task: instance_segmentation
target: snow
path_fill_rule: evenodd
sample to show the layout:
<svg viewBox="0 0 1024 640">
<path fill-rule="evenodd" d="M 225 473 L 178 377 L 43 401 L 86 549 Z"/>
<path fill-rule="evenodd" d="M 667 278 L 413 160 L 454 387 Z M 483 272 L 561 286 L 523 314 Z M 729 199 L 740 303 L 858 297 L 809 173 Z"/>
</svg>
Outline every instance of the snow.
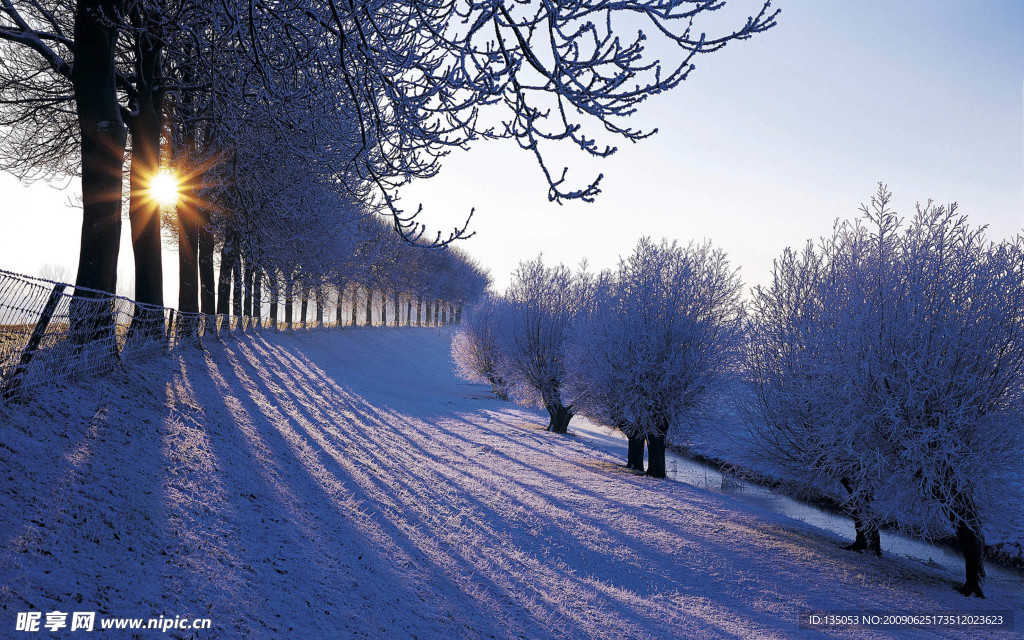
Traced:
<svg viewBox="0 0 1024 640">
<path fill-rule="evenodd" d="M 899 637 L 897 631 L 799 631 L 798 613 L 808 610 L 1023 611 L 1024 599 L 990 584 L 988 600 L 965 599 L 952 589 L 961 576 L 896 558 L 872 558 L 840 550 L 840 541 L 802 524 L 687 485 L 632 475 L 618 455 L 583 438 L 546 433 L 547 414 L 495 400 L 486 386 L 457 381 L 449 357 L 451 330 L 376 328 L 259 334 L 172 355 L 59 389 L 28 404 L 0 409 L 3 435 L 0 445 L 0 636 L 12 635 L 17 611 L 98 611 L 101 615 L 210 617 L 214 629 L 195 632 L 198 638 L 694 638 Z M 980 637 L 967 632 L 919 630 L 904 637 Z"/>
</svg>

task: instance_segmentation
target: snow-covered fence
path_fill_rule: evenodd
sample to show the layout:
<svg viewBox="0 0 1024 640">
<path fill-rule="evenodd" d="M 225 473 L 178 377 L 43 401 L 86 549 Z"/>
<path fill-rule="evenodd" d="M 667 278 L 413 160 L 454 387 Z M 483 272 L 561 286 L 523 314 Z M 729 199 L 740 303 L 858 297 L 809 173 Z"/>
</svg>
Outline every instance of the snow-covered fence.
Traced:
<svg viewBox="0 0 1024 640">
<path fill-rule="evenodd" d="M 186 343 L 197 343 L 208 336 L 247 331 L 260 325 L 259 318 L 180 313 L 172 309 L 142 304 L 128 298 L 26 275 L 0 270 L 0 400 L 6 402 L 37 386 L 109 371 L 119 363 L 163 353 Z"/>
<path fill-rule="evenodd" d="M 185 344 L 198 344 L 209 337 L 220 338 L 265 327 L 275 329 L 307 329 L 345 326 L 344 322 L 323 320 L 320 308 L 316 314 L 296 302 L 293 310 L 298 320 L 287 321 L 277 317 L 286 304 L 266 301 L 263 308 L 271 314 L 249 315 L 182 313 L 174 309 L 143 304 L 129 298 L 0 269 L 0 404 L 38 386 L 110 371 L 119 363 L 167 352 Z M 435 309 L 435 318 L 417 322 L 419 326 L 450 324 L 458 319 L 454 313 L 442 315 Z M 377 325 L 386 325 L 388 317 L 379 315 Z M 413 325 L 411 314 L 407 315 L 406 324 Z"/>
</svg>

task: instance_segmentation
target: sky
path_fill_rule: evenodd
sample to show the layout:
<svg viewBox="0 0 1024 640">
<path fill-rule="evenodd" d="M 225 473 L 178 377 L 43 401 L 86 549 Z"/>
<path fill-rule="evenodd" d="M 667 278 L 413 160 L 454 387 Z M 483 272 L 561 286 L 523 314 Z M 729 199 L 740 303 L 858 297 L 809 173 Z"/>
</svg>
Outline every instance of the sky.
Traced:
<svg viewBox="0 0 1024 640">
<path fill-rule="evenodd" d="M 990 239 L 1008 238 L 1024 230 L 1024 4 L 1016 0 L 779 0 L 772 4 L 782 10 L 775 29 L 700 59 L 690 78 L 674 91 L 646 102 L 628 124 L 660 132 L 636 144 L 622 142 L 618 153 L 595 168 L 606 176 L 596 203 L 548 203 L 547 186 L 532 156 L 505 142 L 485 142 L 448 157 L 438 177 L 408 186 L 401 195 L 407 209 L 425 206 L 420 218 L 432 231 L 453 228 L 475 207 L 470 229 L 476 234 L 461 245 L 491 271 L 497 289 L 503 291 L 517 262 L 543 253 L 545 260 L 575 265 L 585 258 L 592 268 L 612 267 L 643 236 L 709 242 L 725 250 L 748 286 L 769 283 L 772 261 L 784 249 L 830 233 L 834 220 L 855 217 L 882 180 L 893 193 L 895 210 L 907 217 L 918 202 L 957 203 L 973 224 L 988 225 Z M 63 264 L 73 271 L 77 261 L 81 216 L 72 205 L 74 191 L 38 184 L 26 186 L 0 173 L 0 268 L 34 274 L 46 263 Z M 176 259 L 168 247 L 165 259 L 166 300 L 176 301 Z M 582 181 L 594 176 L 594 163 L 573 163 L 569 175 Z M 122 244 L 120 273 L 131 273 L 131 251 L 127 236 Z"/>
</svg>

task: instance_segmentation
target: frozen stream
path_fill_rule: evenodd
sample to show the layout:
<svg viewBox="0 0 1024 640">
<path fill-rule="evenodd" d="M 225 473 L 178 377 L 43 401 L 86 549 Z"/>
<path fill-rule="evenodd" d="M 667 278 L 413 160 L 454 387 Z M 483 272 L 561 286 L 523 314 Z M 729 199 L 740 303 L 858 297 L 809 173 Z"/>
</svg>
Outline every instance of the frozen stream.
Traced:
<svg viewBox="0 0 1024 640">
<path fill-rule="evenodd" d="M 855 534 L 852 520 L 845 515 L 785 495 L 768 487 L 723 474 L 711 465 L 668 451 L 666 455 L 666 473 L 668 478 L 710 491 L 730 496 L 748 504 L 798 520 L 832 533 L 852 543 Z M 880 534 L 883 554 L 904 556 L 931 566 L 939 566 L 948 570 L 962 580 L 963 572 L 963 561 L 957 550 L 945 545 L 932 543 L 884 530 Z M 615 430 L 583 421 L 571 431 L 605 449 L 614 449 L 625 461 L 626 439 Z M 987 586 L 1024 595 L 1024 571 L 1001 566 L 986 561 Z"/>
</svg>

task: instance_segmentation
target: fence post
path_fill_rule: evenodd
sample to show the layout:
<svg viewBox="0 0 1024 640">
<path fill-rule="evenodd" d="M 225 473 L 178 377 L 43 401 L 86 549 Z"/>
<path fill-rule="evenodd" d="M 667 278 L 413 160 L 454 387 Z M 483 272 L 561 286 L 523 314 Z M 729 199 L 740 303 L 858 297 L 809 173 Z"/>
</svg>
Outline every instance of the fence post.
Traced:
<svg viewBox="0 0 1024 640">
<path fill-rule="evenodd" d="M 67 285 L 59 283 L 55 284 L 27 343 L 21 354 L 19 362 L 15 370 L 4 384 L 1 396 L 6 400 L 14 396 L 20 386 L 22 377 L 25 373 L 32 358 L 35 354 Z"/>
<path fill-rule="evenodd" d="M 172 349 L 174 345 L 172 343 L 172 336 L 175 332 L 175 311 L 172 307 L 169 311 L 166 333 L 166 339 L 168 350 Z"/>
</svg>

